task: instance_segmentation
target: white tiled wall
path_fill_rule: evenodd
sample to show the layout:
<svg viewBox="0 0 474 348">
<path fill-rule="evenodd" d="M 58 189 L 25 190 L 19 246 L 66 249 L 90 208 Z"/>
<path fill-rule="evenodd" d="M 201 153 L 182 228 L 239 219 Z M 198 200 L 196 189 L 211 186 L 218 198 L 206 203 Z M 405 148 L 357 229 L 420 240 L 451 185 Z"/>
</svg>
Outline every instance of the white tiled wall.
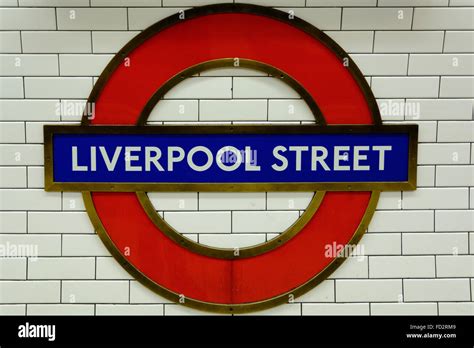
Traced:
<svg viewBox="0 0 474 348">
<path fill-rule="evenodd" d="M 248 2 L 289 10 L 323 30 L 349 52 L 367 77 L 378 100 L 385 121 L 418 123 L 420 127 L 418 191 L 384 193 L 368 232 L 361 241 L 365 256 L 348 260 L 327 280 L 293 303 L 268 310 L 265 314 L 372 314 L 474 314 L 474 274 L 474 147 L 473 108 L 474 86 L 474 1 L 454 0 L 257 0 Z M 179 10 L 198 5 L 224 1 L 158 0 L 0 0 L 0 174 L 0 245 L 36 247 L 30 257 L 0 258 L 0 314 L 71 314 L 90 315 L 131 314 L 173 315 L 200 313 L 171 303 L 150 291 L 131 278 L 113 259 L 94 232 L 78 193 L 47 193 L 42 190 L 43 151 L 41 127 L 44 123 L 77 122 L 84 102 L 103 67 L 124 44 L 147 26 Z M 237 195 L 205 193 L 166 194 L 152 193 L 149 198 L 170 224 L 200 243 L 228 247 L 243 239 L 250 244 L 260 243 L 286 228 L 308 204 L 311 194 L 252 193 Z M 257 72 L 246 71 L 236 76 L 224 69 L 186 80 L 171 91 L 152 113 L 150 122 L 310 121 L 311 114 L 295 93 Z M 293 104 L 294 114 L 287 114 Z M 401 110 L 393 112 L 393 104 Z"/>
</svg>

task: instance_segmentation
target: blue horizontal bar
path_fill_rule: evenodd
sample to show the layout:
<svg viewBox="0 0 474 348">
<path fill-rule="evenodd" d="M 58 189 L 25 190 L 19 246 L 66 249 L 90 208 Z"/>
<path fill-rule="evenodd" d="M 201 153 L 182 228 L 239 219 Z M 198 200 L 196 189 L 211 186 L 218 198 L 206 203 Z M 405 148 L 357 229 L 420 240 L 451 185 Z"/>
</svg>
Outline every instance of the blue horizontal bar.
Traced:
<svg viewBox="0 0 474 348">
<path fill-rule="evenodd" d="M 388 182 L 404 182 L 408 181 L 409 145 L 409 135 L 405 133 L 371 133 L 363 134 L 60 134 L 53 134 L 53 178 L 55 182 L 72 183 L 92 183 L 261 183 Z"/>
</svg>

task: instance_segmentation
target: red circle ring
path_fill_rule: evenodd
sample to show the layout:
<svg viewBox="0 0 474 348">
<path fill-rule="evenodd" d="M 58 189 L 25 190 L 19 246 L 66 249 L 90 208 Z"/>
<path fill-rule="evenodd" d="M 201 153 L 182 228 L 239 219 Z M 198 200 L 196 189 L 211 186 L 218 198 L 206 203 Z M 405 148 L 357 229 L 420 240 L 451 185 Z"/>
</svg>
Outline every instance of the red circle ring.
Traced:
<svg viewBox="0 0 474 348">
<path fill-rule="evenodd" d="M 208 61 L 233 57 L 258 61 L 278 68 L 300 83 L 314 99 L 328 124 L 380 124 L 380 116 L 373 96 L 362 74 L 344 51 L 326 35 L 307 23 L 283 12 L 259 6 L 230 4 L 200 7 L 167 18 L 148 28 L 124 47 L 107 66 L 92 91 L 89 101 L 95 103 L 95 114 L 90 125 L 130 125 L 137 124 L 143 108 L 158 89 L 186 68 Z M 241 259 L 219 259 L 195 253 L 177 244 L 160 231 L 147 216 L 135 193 L 83 192 L 88 212 L 101 238 L 118 261 L 140 281 L 165 297 L 195 308 L 220 312 L 242 312 L 256 310 L 287 302 L 316 286 L 341 264 L 344 258 L 325 257 L 326 245 L 344 245 L 357 243 L 366 229 L 375 208 L 380 193 L 374 192 L 328 192 L 314 216 L 298 234 L 281 246 L 258 256 Z"/>
</svg>

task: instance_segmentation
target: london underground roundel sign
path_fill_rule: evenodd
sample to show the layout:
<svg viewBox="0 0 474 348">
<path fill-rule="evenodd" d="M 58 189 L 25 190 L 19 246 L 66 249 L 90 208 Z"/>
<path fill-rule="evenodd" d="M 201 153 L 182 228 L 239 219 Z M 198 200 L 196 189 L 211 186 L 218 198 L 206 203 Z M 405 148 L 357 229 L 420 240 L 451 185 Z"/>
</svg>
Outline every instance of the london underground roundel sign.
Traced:
<svg viewBox="0 0 474 348">
<path fill-rule="evenodd" d="M 329 255 L 325 252 L 328 245 L 348 246 L 357 243 L 366 229 L 373 213 L 381 190 L 413 190 L 416 186 L 416 126 L 382 125 L 376 102 L 363 76 L 348 55 L 325 34 L 289 13 L 252 5 L 227 4 L 206 6 L 185 11 L 160 21 L 137 36 L 118 53 L 102 73 L 89 98 L 95 106 L 94 117 L 84 119 L 81 126 L 45 126 L 45 189 L 52 191 L 82 191 L 88 213 L 101 239 L 124 268 L 145 285 L 169 299 L 195 308 L 220 312 L 235 313 L 257 310 L 288 302 L 312 288 L 330 275 L 345 260 L 340 254 Z M 285 82 L 298 92 L 313 112 L 318 125 L 172 126 L 146 126 L 147 117 L 166 92 L 188 76 L 217 67 L 251 68 L 263 71 Z M 145 192 L 151 191 L 317 191 L 306 211 L 296 223 L 278 237 L 260 245 L 238 249 L 220 249 L 196 243 L 179 234 L 156 213 Z"/>
</svg>

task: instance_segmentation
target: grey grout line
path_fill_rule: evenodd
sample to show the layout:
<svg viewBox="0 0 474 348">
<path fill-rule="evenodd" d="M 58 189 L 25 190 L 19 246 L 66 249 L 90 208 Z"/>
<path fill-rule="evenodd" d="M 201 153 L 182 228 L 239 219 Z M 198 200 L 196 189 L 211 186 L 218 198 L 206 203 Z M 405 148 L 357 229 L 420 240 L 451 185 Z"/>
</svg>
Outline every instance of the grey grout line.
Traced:
<svg viewBox="0 0 474 348">
<path fill-rule="evenodd" d="M 344 8 L 341 8 L 340 11 L 340 21 L 339 30 L 342 31 L 343 21 Z"/>
<path fill-rule="evenodd" d="M 55 23 L 56 31 L 58 31 L 58 16 L 57 9 L 55 6 L 54 8 L 55 16 L 54 14 Z"/>
<path fill-rule="evenodd" d="M 405 278 L 400 277 L 398 278 L 393 277 L 389 278 L 332 278 L 328 278 L 324 281 L 341 281 L 345 282 L 360 281 L 365 282 L 378 281 L 401 280 L 406 280 L 410 281 L 414 280 L 421 281 L 444 280 L 471 280 L 473 277 L 465 276 L 461 276 L 455 277 L 451 276 L 449 277 L 441 277 L 437 278 L 433 277 L 427 277 Z M 119 282 L 123 283 L 133 281 L 138 281 L 134 279 L 122 278 L 93 279 L 89 278 L 63 279 L 57 278 L 36 278 L 34 279 L 27 279 L 28 282 L 56 282 L 65 281 L 69 282 L 73 281 L 88 282 L 95 282 L 99 283 L 104 282 Z M 23 279 L 14 278 L 10 279 L 7 278 L 0 280 L 0 284 L 3 282 L 25 282 L 25 280 Z M 464 302 L 464 300 L 460 300 L 457 302 Z M 414 301 L 406 301 L 407 303 Z M 398 300 L 394 301 L 398 303 Z"/>
<path fill-rule="evenodd" d="M 127 26 L 127 31 L 130 31 L 129 16 L 129 9 L 127 6 L 126 10 L 126 14 Z"/>
<path fill-rule="evenodd" d="M 402 295 L 401 301 L 402 299 L 401 303 L 405 303 L 405 292 L 404 288 L 405 278 L 402 278 L 401 281 L 401 286 L 402 292 L 401 297 Z"/>
</svg>

